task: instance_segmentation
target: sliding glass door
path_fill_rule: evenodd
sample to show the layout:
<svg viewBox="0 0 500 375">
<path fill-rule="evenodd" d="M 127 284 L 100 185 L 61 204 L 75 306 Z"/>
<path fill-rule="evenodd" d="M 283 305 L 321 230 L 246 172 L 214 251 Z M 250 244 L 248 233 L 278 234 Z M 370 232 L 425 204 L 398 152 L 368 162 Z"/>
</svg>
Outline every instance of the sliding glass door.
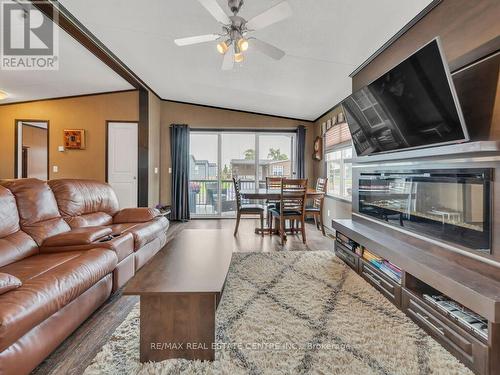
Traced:
<svg viewBox="0 0 500 375">
<path fill-rule="evenodd" d="M 265 187 L 266 176 L 278 176 L 291 177 L 295 175 L 295 132 L 286 133 L 219 131 L 191 131 L 190 184 L 190 209 L 192 217 L 234 217 L 236 210 L 236 203 L 232 177 L 240 180 L 243 189 L 254 189 L 260 187 Z"/>
</svg>

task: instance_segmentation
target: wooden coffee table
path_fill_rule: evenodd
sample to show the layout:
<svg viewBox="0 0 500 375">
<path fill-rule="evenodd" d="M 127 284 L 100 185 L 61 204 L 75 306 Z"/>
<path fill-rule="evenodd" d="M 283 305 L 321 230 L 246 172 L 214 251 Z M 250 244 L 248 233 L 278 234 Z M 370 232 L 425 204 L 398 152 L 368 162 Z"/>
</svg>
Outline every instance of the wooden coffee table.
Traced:
<svg viewBox="0 0 500 375">
<path fill-rule="evenodd" d="M 214 360 L 215 322 L 215 313 L 222 294 L 233 251 L 233 242 L 227 240 L 227 234 L 220 230 L 199 230 L 194 229 L 183 231 L 163 249 L 128 282 L 124 290 L 124 295 L 140 295 L 140 361 L 144 362 L 178 358 L 206 360 Z"/>
</svg>

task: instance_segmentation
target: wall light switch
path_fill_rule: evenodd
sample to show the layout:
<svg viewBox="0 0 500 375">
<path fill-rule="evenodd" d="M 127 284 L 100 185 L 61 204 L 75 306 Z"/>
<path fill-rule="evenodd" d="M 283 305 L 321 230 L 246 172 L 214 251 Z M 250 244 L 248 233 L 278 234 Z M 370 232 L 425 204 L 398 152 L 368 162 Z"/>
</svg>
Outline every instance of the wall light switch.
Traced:
<svg viewBox="0 0 500 375">
<path fill-rule="evenodd" d="M 54 173 L 58 173 L 58 166 L 56 165 L 54 165 L 52 169 L 52 170 Z"/>
<path fill-rule="evenodd" d="M 154 173 L 157 174 L 158 174 L 158 167 L 155 167 L 154 169 Z"/>
<path fill-rule="evenodd" d="M 172 169 L 170 166 L 168 169 L 168 173 L 171 174 L 172 173 Z"/>
<path fill-rule="evenodd" d="M 58 146 L 58 151 L 60 152 L 64 152 L 65 150 L 64 146 Z"/>
<path fill-rule="evenodd" d="M 330 210 L 327 210 L 327 216 L 330 217 Z"/>
</svg>

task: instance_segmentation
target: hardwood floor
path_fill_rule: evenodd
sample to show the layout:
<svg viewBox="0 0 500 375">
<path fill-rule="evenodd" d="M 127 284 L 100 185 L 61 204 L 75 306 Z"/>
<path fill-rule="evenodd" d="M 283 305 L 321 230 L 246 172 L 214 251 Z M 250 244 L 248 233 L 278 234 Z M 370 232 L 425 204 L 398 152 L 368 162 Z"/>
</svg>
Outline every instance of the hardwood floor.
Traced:
<svg viewBox="0 0 500 375">
<path fill-rule="evenodd" d="M 137 296 L 123 296 L 121 290 L 116 293 L 90 317 L 45 360 L 33 373 L 37 375 L 53 374 L 63 374 L 74 375 L 82 373 L 109 338 L 114 331 L 129 313 L 132 308 L 139 300 Z M 263 237 L 254 233 L 254 229 L 260 225 L 257 219 L 241 219 L 237 237 L 233 236 L 235 220 L 228 219 L 212 220 L 193 220 L 187 223 L 171 223 L 168 233 L 168 242 L 164 248 L 168 248 L 170 240 L 185 229 L 215 229 L 222 230 L 227 237 L 227 241 L 233 241 L 235 252 L 261 251 L 265 252 L 295 250 L 324 250 L 333 249 L 333 240 L 324 236 L 311 224 L 307 224 L 307 244 L 303 244 L 300 235 L 288 235 L 288 240 L 282 248 L 279 237 L 267 235 Z M 217 246 L 217 244 L 207 243 L 207 246 Z"/>
</svg>

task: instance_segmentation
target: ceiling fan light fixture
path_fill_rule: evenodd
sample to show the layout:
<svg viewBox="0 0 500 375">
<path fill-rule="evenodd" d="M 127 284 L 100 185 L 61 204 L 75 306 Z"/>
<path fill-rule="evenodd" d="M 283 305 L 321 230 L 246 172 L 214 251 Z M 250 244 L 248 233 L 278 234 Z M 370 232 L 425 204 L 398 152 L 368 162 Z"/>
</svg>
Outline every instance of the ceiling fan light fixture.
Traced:
<svg viewBox="0 0 500 375">
<path fill-rule="evenodd" d="M 228 50 L 230 45 L 230 41 L 229 40 L 227 41 L 223 41 L 217 44 L 217 50 L 220 54 L 224 55 L 227 51 Z"/>
<path fill-rule="evenodd" d="M 237 43 L 238 46 L 241 51 L 245 51 L 248 50 L 249 45 L 248 40 L 242 37 L 242 38 L 239 39 Z"/>
<path fill-rule="evenodd" d="M 234 60 L 236 63 L 240 63 L 244 61 L 244 56 L 242 52 L 239 52 L 234 54 Z"/>
</svg>

